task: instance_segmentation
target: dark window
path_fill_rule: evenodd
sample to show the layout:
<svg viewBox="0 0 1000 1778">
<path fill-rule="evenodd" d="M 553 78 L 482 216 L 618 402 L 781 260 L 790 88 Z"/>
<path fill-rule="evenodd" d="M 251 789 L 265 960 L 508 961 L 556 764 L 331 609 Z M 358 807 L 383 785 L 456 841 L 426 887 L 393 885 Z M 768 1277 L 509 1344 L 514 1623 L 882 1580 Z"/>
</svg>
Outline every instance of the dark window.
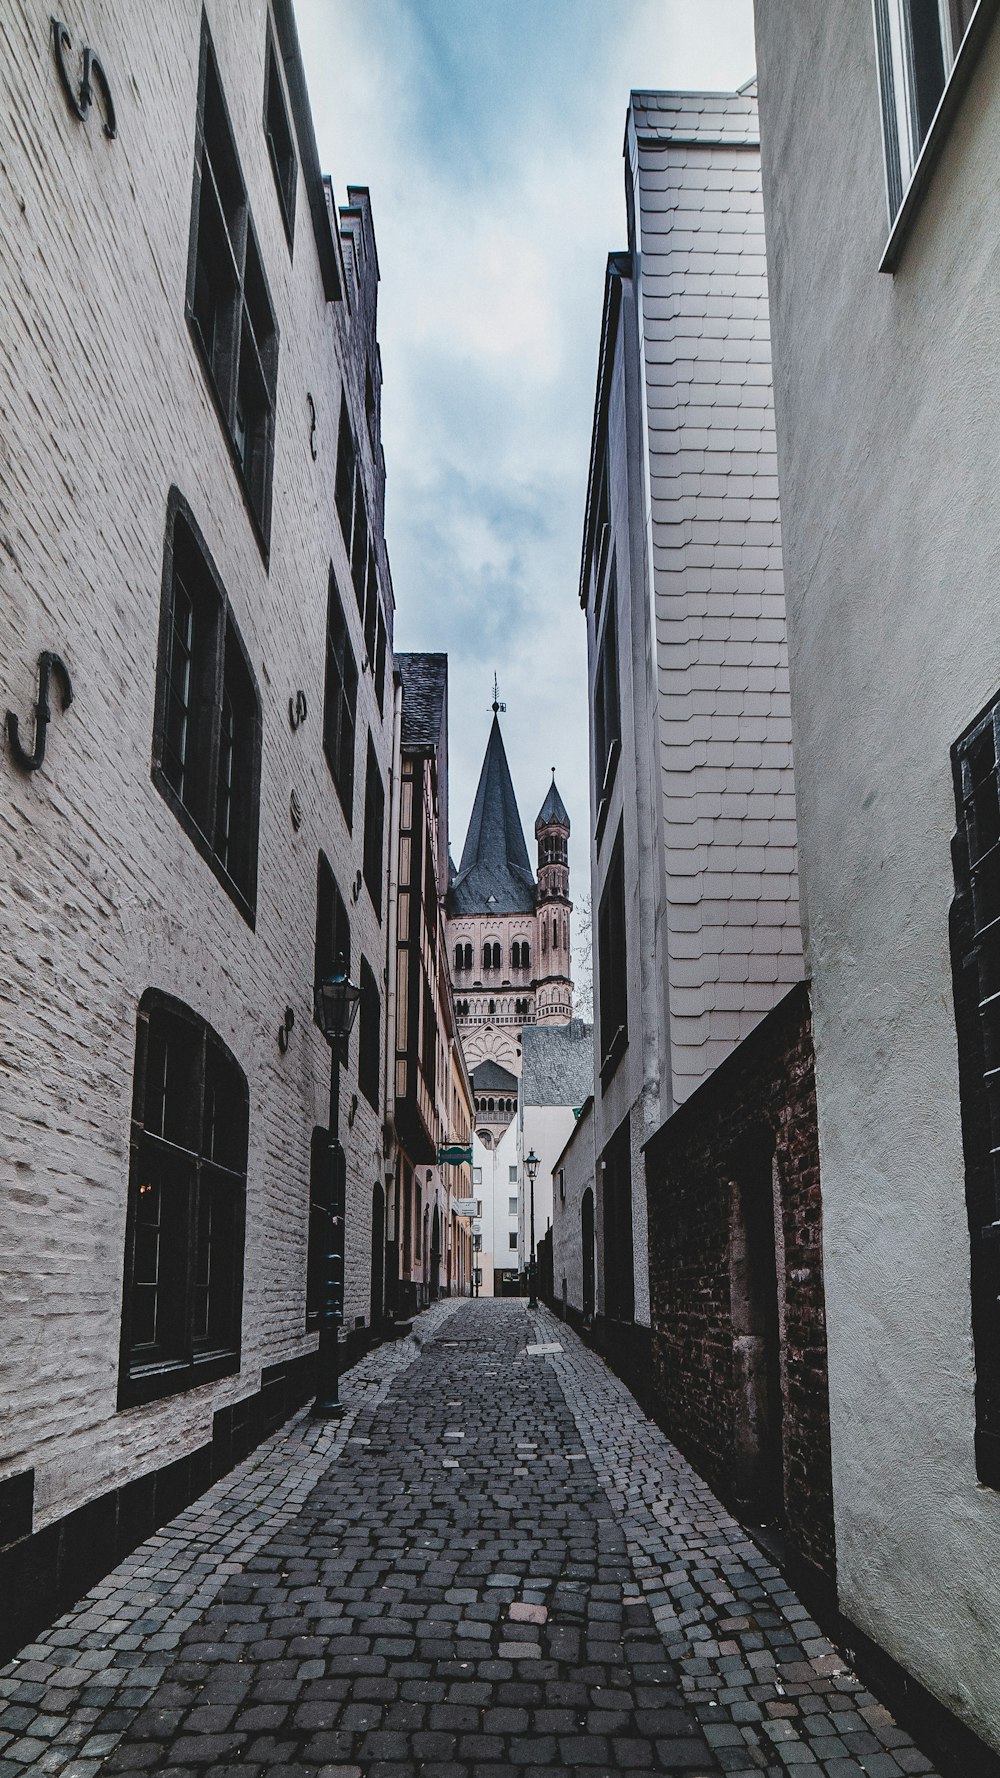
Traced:
<svg viewBox="0 0 1000 1778">
<path fill-rule="evenodd" d="M 623 840 L 623 830 L 620 824 L 616 838 L 601 900 L 598 925 L 598 969 L 599 991 L 600 1058 L 602 1086 L 610 1079 L 628 1043 L 628 1027 Z"/>
<path fill-rule="evenodd" d="M 432 1098 L 435 1090 L 436 1078 L 437 1028 L 435 1017 L 434 1002 L 430 986 L 425 980 L 423 990 L 421 1062 L 425 1083 Z"/>
<path fill-rule="evenodd" d="M 976 1454 L 979 1479 L 991 1487 L 1000 1487 L 1000 782 L 1000 698 L 953 749 L 958 827 L 953 849 L 956 886 L 952 915 L 952 956 L 958 1042 L 960 1091 L 971 1258 L 972 1325 L 976 1365 Z"/>
<path fill-rule="evenodd" d="M 269 528 L 278 350 L 278 333 L 206 21 L 203 28 L 187 302 L 187 312 L 260 534 L 266 546 Z"/>
<path fill-rule="evenodd" d="M 171 491 L 165 545 L 152 768 L 152 777 L 184 828 L 252 926 L 256 895 L 261 735 L 259 699 L 249 663 L 219 578 L 183 497 Z"/>
<path fill-rule="evenodd" d="M 375 681 L 375 695 L 378 708 L 381 714 L 384 698 L 387 649 L 387 630 L 382 608 L 379 602 L 374 675 Z"/>
<path fill-rule="evenodd" d="M 380 607 L 380 599 L 374 549 L 369 554 L 364 616 L 364 636 L 367 659 L 374 677 Z"/>
<path fill-rule="evenodd" d="M 342 956 L 345 969 L 350 973 L 351 955 L 351 931 L 346 907 L 326 856 L 320 851 L 318 859 L 317 882 L 317 907 L 314 956 L 314 981 L 319 982 L 334 973 L 338 958 Z M 347 1064 L 350 1039 L 345 1036 L 341 1042 L 341 1062 Z"/>
<path fill-rule="evenodd" d="M 290 249 L 293 243 L 297 168 L 296 157 L 274 43 L 268 31 L 264 100 L 264 128 L 283 222 Z"/>
<path fill-rule="evenodd" d="M 517 1231 L 510 1231 L 509 1236 L 509 1245 L 510 1251 L 516 1252 L 518 1244 L 518 1236 Z"/>
<path fill-rule="evenodd" d="M 331 567 L 328 595 L 325 696 L 324 709 L 324 750 L 348 825 L 353 826 L 354 771 L 358 672 L 334 575 Z"/>
<path fill-rule="evenodd" d="M 372 739 L 369 735 L 367 757 L 363 862 L 363 873 L 375 912 L 381 916 L 385 797 L 384 788 Z"/>
<path fill-rule="evenodd" d="M 335 484 L 335 500 L 347 553 L 351 554 L 354 491 L 357 457 L 346 397 L 342 394 L 338 441 L 338 451 Z"/>
<path fill-rule="evenodd" d="M 361 996 L 358 1013 L 359 1029 L 358 1064 L 358 1087 L 371 1105 L 377 1109 L 380 1095 L 381 1017 L 381 1002 L 377 980 L 366 960 L 362 958 L 360 966 L 360 978 Z"/>
<path fill-rule="evenodd" d="M 631 1163 L 628 1119 L 620 1126 L 603 1152 L 600 1189 L 603 1205 L 605 1275 L 604 1282 L 604 1313 L 611 1320 L 632 1321 L 634 1314 L 634 1274 Z"/>
<path fill-rule="evenodd" d="M 356 473 L 352 540 L 351 551 L 351 572 L 359 615 L 364 619 L 366 586 L 369 562 L 369 529 L 361 475 Z"/>
<path fill-rule="evenodd" d="M 604 627 L 599 646 L 594 692 L 595 775 L 599 818 L 611 788 L 621 740 L 617 638 L 617 605 L 615 580 L 612 572 Z"/>
<path fill-rule="evenodd" d="M 185 1389 L 239 1369 L 248 1132 L 248 1097 L 245 1077 L 226 1047 L 206 1023 L 182 1003 L 150 989 L 140 1003 L 137 1024 L 118 1406 L 128 1406 Z"/>
</svg>

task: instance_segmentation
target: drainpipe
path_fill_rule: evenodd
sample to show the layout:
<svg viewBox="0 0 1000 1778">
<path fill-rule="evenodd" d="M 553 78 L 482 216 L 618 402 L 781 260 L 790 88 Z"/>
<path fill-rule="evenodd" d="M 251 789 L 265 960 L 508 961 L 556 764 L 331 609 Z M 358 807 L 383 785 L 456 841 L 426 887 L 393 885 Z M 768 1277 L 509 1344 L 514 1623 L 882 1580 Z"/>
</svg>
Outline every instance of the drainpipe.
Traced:
<svg viewBox="0 0 1000 1778">
<path fill-rule="evenodd" d="M 399 831 L 401 794 L 401 737 L 402 679 L 394 670 L 392 748 L 386 934 L 387 956 L 386 983 L 386 1016 L 383 1077 L 383 1103 L 385 1108 L 384 1173 L 388 1182 L 395 1177 L 396 1134 L 394 1120 L 396 1040 Z M 400 1206 L 393 1195 L 393 1238 L 398 1246 L 401 1231 L 398 1226 Z"/>
</svg>

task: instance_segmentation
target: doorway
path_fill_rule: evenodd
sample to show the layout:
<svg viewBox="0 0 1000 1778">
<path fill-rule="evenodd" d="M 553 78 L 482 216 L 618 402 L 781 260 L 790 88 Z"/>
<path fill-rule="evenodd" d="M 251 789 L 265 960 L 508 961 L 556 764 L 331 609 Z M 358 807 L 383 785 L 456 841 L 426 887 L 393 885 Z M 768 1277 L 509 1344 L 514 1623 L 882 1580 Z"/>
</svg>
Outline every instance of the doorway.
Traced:
<svg viewBox="0 0 1000 1778">
<path fill-rule="evenodd" d="M 731 1185 L 730 1234 L 730 1283 L 734 1357 L 736 1490 L 741 1507 L 765 1523 L 784 1523 L 784 1460 L 781 1315 L 779 1301 L 779 1273 L 783 1273 L 783 1243 L 779 1237 L 780 1203 L 773 1148 L 760 1141 L 741 1158 L 738 1175 Z"/>
</svg>

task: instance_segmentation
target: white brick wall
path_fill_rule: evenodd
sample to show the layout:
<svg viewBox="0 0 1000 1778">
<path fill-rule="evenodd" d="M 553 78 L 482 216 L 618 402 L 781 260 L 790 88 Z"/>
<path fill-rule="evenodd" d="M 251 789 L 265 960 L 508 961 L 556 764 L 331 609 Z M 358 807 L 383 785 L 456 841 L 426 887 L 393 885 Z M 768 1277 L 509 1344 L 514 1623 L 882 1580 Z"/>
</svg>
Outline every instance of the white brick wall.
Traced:
<svg viewBox="0 0 1000 1778">
<path fill-rule="evenodd" d="M 365 313 L 326 303 L 300 169 L 293 259 L 288 252 L 261 124 L 266 10 L 260 0 L 208 0 L 209 21 L 280 333 L 270 566 L 266 571 L 185 316 L 201 5 L 144 9 L 90 0 L 68 21 L 76 49 L 87 41 L 103 59 L 117 104 L 118 140 L 71 116 L 56 76 L 47 6 L 28 0 L 5 17 L 0 98 L 8 123 L 4 175 L 7 223 L 0 237 L 0 407 L 5 412 L 0 530 L 0 659 L 4 704 L 29 719 L 39 650 L 58 649 L 73 673 L 75 702 L 51 723 L 45 768 L 29 778 L 0 758 L 0 899 L 8 960 L 0 988 L 8 1080 L 0 1115 L 0 1393 L 18 1408 L 0 1419 L 0 1475 L 36 1465 L 36 1525 L 210 1438 L 214 1410 L 257 1389 L 261 1366 L 303 1352 L 309 1131 L 327 1117 L 328 1049 L 310 1020 L 318 848 L 328 853 L 351 913 L 354 974 L 363 953 L 382 982 L 385 942 L 364 885 L 355 904 L 349 890 L 361 863 L 367 729 L 373 728 L 388 795 L 390 734 L 375 712 L 370 673 L 359 687 L 354 833 L 348 831 L 321 749 L 328 564 L 334 563 L 359 665 L 364 648 L 332 495 L 341 380 L 348 365 L 358 439 L 368 449 L 357 354 Z M 212 1024 L 237 1057 L 250 1083 L 250 1130 L 241 1374 L 150 1407 L 115 1412 L 136 1004 L 150 985 L 180 997 Z M 221 574 L 261 691 L 263 734 L 257 921 L 252 933 L 159 794 L 149 775 L 166 500 L 174 483 L 188 499 Z M 341 1125 L 349 1163 L 345 1327 L 368 1312 L 370 1195 L 382 1172 L 381 1119 L 361 1095 L 352 1131 Z M 309 720 L 293 735 L 286 702 L 301 687 L 308 697 Z M 286 1003 L 296 1016 L 286 1056 L 275 1041 Z M 345 1113 L 356 1085 L 357 1038 L 342 1085 Z M 318 459 L 310 458 L 307 391 L 316 403 Z M 372 515 L 382 508 L 375 466 L 368 464 Z M 288 818 L 293 788 L 304 810 L 299 833 Z"/>
</svg>

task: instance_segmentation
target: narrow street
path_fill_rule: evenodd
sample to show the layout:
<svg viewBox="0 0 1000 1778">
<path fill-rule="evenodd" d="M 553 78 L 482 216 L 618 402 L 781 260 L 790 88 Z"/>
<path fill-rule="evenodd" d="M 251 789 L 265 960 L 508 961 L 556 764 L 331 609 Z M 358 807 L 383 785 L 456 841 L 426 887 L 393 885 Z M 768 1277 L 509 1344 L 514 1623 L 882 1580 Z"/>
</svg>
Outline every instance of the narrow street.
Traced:
<svg viewBox="0 0 1000 1778">
<path fill-rule="evenodd" d="M 829 1778 L 931 1773 L 931 1765 L 848 1671 L 776 1571 L 600 1361 L 545 1310 L 531 1315 L 521 1301 L 441 1304 L 419 1319 L 416 1338 L 376 1351 L 344 1378 L 345 1419 L 335 1428 L 301 1416 L 145 1545 L 0 1674 L 0 1778 L 31 1771 L 81 1778 L 113 1773 L 292 1775 L 453 1778 L 568 1773 L 824 1774 Z"/>
</svg>

